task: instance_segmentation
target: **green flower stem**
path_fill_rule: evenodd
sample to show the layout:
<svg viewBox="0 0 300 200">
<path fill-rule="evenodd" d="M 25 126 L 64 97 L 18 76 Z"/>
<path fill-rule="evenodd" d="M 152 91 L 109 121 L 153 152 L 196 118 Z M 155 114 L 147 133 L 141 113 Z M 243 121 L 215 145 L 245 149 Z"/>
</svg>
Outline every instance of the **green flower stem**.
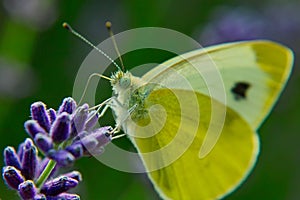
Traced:
<svg viewBox="0 0 300 200">
<path fill-rule="evenodd" d="M 41 188 L 51 173 L 54 168 L 56 164 L 56 162 L 52 160 L 50 160 L 45 168 L 39 177 L 36 182 L 36 186 L 39 190 Z"/>
</svg>

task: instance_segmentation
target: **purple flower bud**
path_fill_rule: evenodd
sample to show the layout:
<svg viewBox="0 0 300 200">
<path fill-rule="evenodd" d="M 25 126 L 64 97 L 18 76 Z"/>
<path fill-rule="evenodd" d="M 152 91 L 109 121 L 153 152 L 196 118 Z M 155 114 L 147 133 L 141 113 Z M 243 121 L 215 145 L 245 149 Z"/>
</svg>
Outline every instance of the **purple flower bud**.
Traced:
<svg viewBox="0 0 300 200">
<path fill-rule="evenodd" d="M 107 126 L 108 127 L 104 127 L 97 129 L 90 134 L 87 134 L 82 138 L 74 143 L 75 144 L 79 143 L 80 144 L 82 145 L 84 152 L 83 154 L 86 156 L 91 156 L 89 155 L 94 154 L 98 155 L 102 153 L 103 153 L 104 149 L 103 147 L 107 145 L 107 144 L 111 142 L 112 138 L 111 134 L 108 133 L 111 131 L 111 127 Z"/>
<path fill-rule="evenodd" d="M 90 154 L 91 156 L 90 151 L 92 151 L 96 148 L 98 143 L 96 139 L 92 137 L 87 136 L 83 138 L 78 142 L 82 145 L 84 152 L 82 153 L 86 156 L 90 156 Z"/>
<path fill-rule="evenodd" d="M 36 144 L 39 148 L 41 150 L 45 153 L 47 153 L 51 148 L 52 150 L 53 146 L 52 140 L 49 136 L 39 133 L 38 133 L 35 138 L 35 140 L 34 138 Z"/>
<path fill-rule="evenodd" d="M 47 196 L 55 196 L 67 191 L 72 188 L 76 187 L 78 185 L 78 181 L 72 178 L 70 178 L 66 176 L 61 176 L 49 181 L 47 181 L 43 186 L 41 190 L 41 193 L 45 194 Z"/>
<path fill-rule="evenodd" d="M 105 126 L 107 127 L 102 127 L 98 129 L 97 129 L 94 131 L 92 133 L 89 137 L 95 137 L 98 143 L 97 142 L 97 147 L 103 147 L 107 145 L 107 144 L 111 142 L 112 138 L 112 136 L 109 132 L 113 129 L 109 126 Z"/>
<path fill-rule="evenodd" d="M 3 168 L 3 178 L 7 184 L 7 185 L 16 190 L 18 190 L 18 186 L 25 180 L 20 171 L 18 170 L 14 167 L 11 166 L 7 166 Z"/>
<path fill-rule="evenodd" d="M 78 134 L 77 136 L 73 138 L 73 141 L 76 142 L 80 140 L 80 139 L 85 137 L 86 136 L 90 134 L 86 131 L 83 131 L 79 133 Z"/>
<path fill-rule="evenodd" d="M 28 139 L 25 141 L 24 150 L 22 162 L 22 173 L 24 177 L 28 180 L 30 179 L 32 180 L 34 179 L 37 167 L 38 158 L 37 155 L 37 150 L 35 146 L 33 145 L 31 140 Z"/>
<path fill-rule="evenodd" d="M 97 124 L 98 120 L 98 113 L 97 115 L 96 111 L 91 111 L 88 116 L 88 118 L 85 125 L 85 130 L 89 131 Z"/>
<path fill-rule="evenodd" d="M 38 194 L 36 195 L 35 195 L 33 199 L 36 200 L 47 200 L 46 196 L 43 194 Z"/>
<path fill-rule="evenodd" d="M 77 108 L 74 114 L 73 118 L 72 122 L 73 120 L 72 128 L 73 128 L 72 132 L 74 133 L 74 136 L 83 131 L 84 130 L 86 121 L 88 117 L 88 108 L 89 108 L 88 104 L 85 104 Z"/>
<path fill-rule="evenodd" d="M 30 138 L 26 138 L 26 140 L 22 143 L 19 145 L 18 150 L 18 156 L 21 164 L 23 162 L 24 152 L 25 149 L 28 148 L 29 148 L 34 145 L 32 140 Z"/>
<path fill-rule="evenodd" d="M 104 148 L 107 144 L 111 142 L 112 138 L 112 136 L 109 132 L 113 129 L 109 126 L 105 126 L 107 127 L 102 127 L 93 131 L 93 132 L 88 135 L 87 135 L 80 140 L 79 142 L 84 148 L 84 155 L 89 156 L 92 154 L 95 155 L 99 155 L 103 153 L 104 152 Z M 77 140 L 76 143 L 78 142 Z"/>
<path fill-rule="evenodd" d="M 72 178 L 78 181 L 82 181 L 82 177 L 80 172 L 76 171 L 74 171 L 67 173 L 62 175 L 62 176 L 66 176 L 70 178 Z"/>
<path fill-rule="evenodd" d="M 36 193 L 37 193 L 36 188 L 32 180 L 28 180 L 20 184 L 18 189 L 19 193 L 19 194 L 22 198 L 24 200 L 31 200 L 35 197 Z"/>
<path fill-rule="evenodd" d="M 54 109 L 50 108 L 49 110 L 48 108 L 48 113 L 50 120 L 51 125 L 55 120 L 56 118 L 56 111 Z"/>
<path fill-rule="evenodd" d="M 27 120 L 24 125 L 26 131 L 29 135 L 30 137 L 34 139 L 36 135 L 36 134 L 41 133 L 46 134 L 45 130 L 41 127 L 37 121 L 33 120 Z"/>
<path fill-rule="evenodd" d="M 24 145 L 25 146 L 24 142 L 22 143 L 18 146 L 18 151 L 17 152 L 20 162 L 21 164 L 22 162 L 24 150 L 23 152 L 24 149 Z"/>
<path fill-rule="evenodd" d="M 27 138 L 26 138 L 24 142 L 23 150 L 30 148 L 32 146 L 34 146 L 34 144 L 32 140 L 33 139 Z"/>
<path fill-rule="evenodd" d="M 20 170 L 21 170 L 21 164 L 19 160 L 19 158 L 14 148 L 12 147 L 6 147 L 4 151 L 4 155 L 5 165 L 10 166 L 12 166 Z"/>
<path fill-rule="evenodd" d="M 54 197 L 47 197 L 47 200 L 80 200 L 80 197 L 77 195 L 75 194 L 63 193 L 59 195 Z"/>
<path fill-rule="evenodd" d="M 42 127 L 48 132 L 50 128 L 50 121 L 49 117 L 47 113 L 45 104 L 41 102 L 36 102 L 31 105 L 31 113 L 32 119 L 36 120 L 39 124 Z"/>
<path fill-rule="evenodd" d="M 55 143 L 60 143 L 68 139 L 70 135 L 71 119 L 69 114 L 65 113 L 62 113 L 57 117 L 52 126 L 50 131 L 50 135 Z"/>
<path fill-rule="evenodd" d="M 71 145 L 66 148 L 66 150 L 72 154 L 75 158 L 79 158 L 80 157 L 83 155 L 83 149 L 82 145 L 78 143 L 75 143 Z"/>
<path fill-rule="evenodd" d="M 73 144 L 71 146 L 80 144 L 78 145 L 82 146 L 83 151 L 83 155 L 87 155 L 90 156 L 90 155 L 87 150 L 86 146 L 90 149 L 92 149 L 96 147 L 97 146 L 97 142 L 96 139 L 87 137 L 85 137 L 89 135 L 90 134 L 86 131 L 83 131 L 77 135 L 73 140 Z"/>
<path fill-rule="evenodd" d="M 76 103 L 75 100 L 70 97 L 68 97 L 64 99 L 57 113 L 58 114 L 62 114 L 60 113 L 66 112 L 70 114 L 71 114 L 75 111 L 76 107 Z"/>
<path fill-rule="evenodd" d="M 74 163 L 75 159 L 75 157 L 69 152 L 65 150 L 60 150 L 56 151 L 53 149 L 48 152 L 48 157 L 56 161 L 59 166 L 65 167 L 69 166 Z"/>
</svg>

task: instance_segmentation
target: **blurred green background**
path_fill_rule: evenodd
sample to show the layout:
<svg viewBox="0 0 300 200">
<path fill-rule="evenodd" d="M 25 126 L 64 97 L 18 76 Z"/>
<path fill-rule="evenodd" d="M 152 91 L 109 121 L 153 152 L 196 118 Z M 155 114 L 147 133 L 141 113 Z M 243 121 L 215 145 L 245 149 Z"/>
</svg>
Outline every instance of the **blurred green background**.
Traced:
<svg viewBox="0 0 300 200">
<path fill-rule="evenodd" d="M 153 26 L 169 28 L 179 31 L 192 37 L 204 45 L 228 41 L 257 38 L 264 38 L 276 40 L 289 46 L 295 51 L 295 56 L 300 55 L 300 5 L 295 1 L 268 1 L 264 0 L 247 2 L 230 0 L 226 1 L 218 0 L 191 0 L 181 1 L 177 0 L 151 1 L 126 0 L 120 1 L 100 1 L 92 0 L 88 1 L 14 0 L 2 0 L 0 7 L 0 151 L 8 145 L 17 147 L 27 136 L 22 125 L 29 117 L 29 108 L 31 103 L 39 100 L 43 101 L 50 107 L 57 108 L 64 97 L 71 95 L 76 72 L 86 55 L 91 51 L 90 47 L 77 39 L 61 27 L 62 22 L 66 21 L 90 39 L 93 43 L 98 44 L 109 36 L 103 24 L 108 20 L 113 21 L 113 28 L 115 33 L 138 27 Z M 299 199 L 300 195 L 300 121 L 300 95 L 299 91 L 300 77 L 299 63 L 296 62 L 291 78 L 283 94 L 271 115 L 264 123 L 259 132 L 262 145 L 261 152 L 256 166 L 253 172 L 244 184 L 236 191 L 225 199 L 279 199 Z M 84 180 L 76 191 L 84 199 L 159 199 L 145 175 L 130 174 L 117 171 L 103 165 L 94 158 L 85 158 L 76 162 L 74 168 L 82 172 Z M 162 62 L 171 55 L 155 51 L 146 51 L 124 56 L 125 64 L 128 69 L 136 65 L 149 62 Z M 6 188 L 1 179 L 0 184 L 0 200 L 19 199 L 14 192 Z M 99 99 L 104 99 L 111 95 L 109 84 L 106 88 L 100 88 Z M 124 149 L 134 149 L 125 137 L 117 141 Z M 103 120 L 103 124 L 114 125 L 112 117 L 108 115 Z M 0 161 L 4 157 L 0 155 Z"/>
</svg>

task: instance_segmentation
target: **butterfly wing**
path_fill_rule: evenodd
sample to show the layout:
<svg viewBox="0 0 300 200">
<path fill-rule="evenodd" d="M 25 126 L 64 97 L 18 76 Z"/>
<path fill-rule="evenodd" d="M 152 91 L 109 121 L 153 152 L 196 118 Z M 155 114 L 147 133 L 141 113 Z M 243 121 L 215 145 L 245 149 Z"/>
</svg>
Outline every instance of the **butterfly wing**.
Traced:
<svg viewBox="0 0 300 200">
<path fill-rule="evenodd" d="M 293 63 L 293 54 L 288 48 L 273 42 L 263 41 L 254 41 L 238 42 L 218 45 L 203 49 L 190 52 L 176 57 L 158 66 L 151 70 L 142 77 L 144 81 L 158 83 L 170 88 L 194 90 L 207 95 L 227 105 L 243 117 L 255 131 L 258 128 L 268 114 L 278 98 L 288 79 Z M 186 79 L 191 85 L 183 84 L 179 79 Z"/>
<path fill-rule="evenodd" d="M 202 94 L 188 90 L 172 89 L 158 89 L 151 92 L 144 102 L 144 109 L 149 111 L 148 117 L 136 117 L 139 115 L 132 115 L 134 123 L 127 122 L 128 133 L 135 133 L 130 138 L 136 147 L 148 172 L 149 177 L 153 183 L 156 189 L 164 199 L 185 199 L 189 200 L 198 199 L 214 199 L 219 198 L 229 193 L 234 189 L 242 182 L 254 165 L 259 149 L 259 142 L 256 134 L 246 121 L 237 114 L 234 110 L 227 108 L 227 113 L 224 126 L 221 136 L 212 151 L 205 157 L 200 160 L 199 151 L 211 121 L 211 98 Z M 225 105 L 219 103 L 220 108 Z"/>
</svg>

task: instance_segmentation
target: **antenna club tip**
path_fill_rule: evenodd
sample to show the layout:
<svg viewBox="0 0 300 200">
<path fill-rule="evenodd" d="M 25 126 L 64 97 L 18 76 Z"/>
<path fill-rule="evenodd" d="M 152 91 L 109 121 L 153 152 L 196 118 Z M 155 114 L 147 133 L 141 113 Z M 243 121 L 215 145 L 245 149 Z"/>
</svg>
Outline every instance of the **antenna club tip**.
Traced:
<svg viewBox="0 0 300 200">
<path fill-rule="evenodd" d="M 112 27 L 112 23 L 109 21 L 108 20 L 105 24 L 105 26 L 108 28 L 106 29 L 110 29 Z"/>
<path fill-rule="evenodd" d="M 72 30 L 71 26 L 67 23 L 65 22 L 62 24 L 63 28 L 64 28 L 70 31 Z"/>
</svg>

